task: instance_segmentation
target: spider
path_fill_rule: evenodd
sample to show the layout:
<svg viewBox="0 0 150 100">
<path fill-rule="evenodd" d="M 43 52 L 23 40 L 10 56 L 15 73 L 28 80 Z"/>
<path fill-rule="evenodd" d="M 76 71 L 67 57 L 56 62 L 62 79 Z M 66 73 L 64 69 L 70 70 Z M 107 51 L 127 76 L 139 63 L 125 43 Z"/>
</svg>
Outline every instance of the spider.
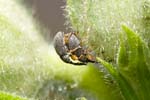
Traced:
<svg viewBox="0 0 150 100">
<path fill-rule="evenodd" d="M 79 33 L 75 32 L 65 33 L 63 32 L 59 32 L 55 35 L 54 40 L 54 47 L 57 53 L 64 62 L 76 65 L 85 65 L 89 62 L 94 62 L 92 63 L 96 62 L 96 59 L 92 51 L 87 48 L 88 47 L 82 46 L 82 45 L 80 41 L 80 40 L 77 35 Z"/>
</svg>

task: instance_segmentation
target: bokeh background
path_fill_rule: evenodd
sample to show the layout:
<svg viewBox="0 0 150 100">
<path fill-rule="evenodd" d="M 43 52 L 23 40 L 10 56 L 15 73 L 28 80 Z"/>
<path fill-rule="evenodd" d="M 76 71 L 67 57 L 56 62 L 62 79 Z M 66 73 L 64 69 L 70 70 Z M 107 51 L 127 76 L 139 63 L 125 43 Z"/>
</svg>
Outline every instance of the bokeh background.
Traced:
<svg viewBox="0 0 150 100">
<path fill-rule="evenodd" d="M 64 9 L 63 9 L 66 4 L 66 0 L 23 0 L 24 4 L 33 12 L 30 13 L 34 15 L 31 15 L 38 20 L 42 26 L 48 30 L 48 32 L 47 33 L 43 33 L 44 38 L 48 41 L 51 41 L 56 33 L 59 31 L 63 31 L 66 32 L 67 25 L 66 27 L 65 22 Z"/>
</svg>

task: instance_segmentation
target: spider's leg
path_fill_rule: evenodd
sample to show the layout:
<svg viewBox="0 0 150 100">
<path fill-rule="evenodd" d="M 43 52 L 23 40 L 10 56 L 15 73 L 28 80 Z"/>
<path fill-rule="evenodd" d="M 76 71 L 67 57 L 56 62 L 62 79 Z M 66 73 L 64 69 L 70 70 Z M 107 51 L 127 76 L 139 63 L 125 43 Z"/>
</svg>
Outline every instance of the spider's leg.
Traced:
<svg viewBox="0 0 150 100">
<path fill-rule="evenodd" d="M 72 34 L 75 34 L 73 35 L 78 36 L 79 32 L 72 32 Z"/>
<path fill-rule="evenodd" d="M 79 57 L 79 59 L 83 58 L 84 56 L 82 53 Z"/>
<path fill-rule="evenodd" d="M 81 46 L 79 46 L 69 51 L 71 53 L 72 53 L 81 48 Z"/>
<path fill-rule="evenodd" d="M 96 59 L 96 57 L 90 54 L 87 54 L 86 56 L 89 61 L 92 62 L 97 62 Z"/>
</svg>

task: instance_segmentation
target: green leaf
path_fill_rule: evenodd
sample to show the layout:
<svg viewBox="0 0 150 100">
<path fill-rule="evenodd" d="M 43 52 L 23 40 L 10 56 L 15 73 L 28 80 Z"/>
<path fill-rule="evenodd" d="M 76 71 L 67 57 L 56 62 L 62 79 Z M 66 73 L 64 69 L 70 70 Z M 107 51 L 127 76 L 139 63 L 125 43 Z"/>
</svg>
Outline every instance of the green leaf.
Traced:
<svg viewBox="0 0 150 100">
<path fill-rule="evenodd" d="M 149 49 L 142 39 L 135 33 L 127 27 L 126 26 L 122 26 L 123 29 L 126 34 L 127 38 L 128 39 L 123 40 L 122 38 L 119 51 L 118 62 L 118 68 L 119 72 L 128 82 L 133 89 L 137 97 L 132 100 L 148 100 L 150 97 L 150 95 L 147 93 L 150 93 L 150 83 L 149 79 L 150 75 L 150 65 L 148 60 L 150 56 L 150 51 Z"/>
<path fill-rule="evenodd" d="M 27 99 L 26 99 L 22 97 L 21 97 L 11 94 L 4 92 L 0 91 L 0 100 L 29 100 Z"/>
<path fill-rule="evenodd" d="M 114 66 L 107 62 L 98 57 L 97 56 L 97 60 L 105 66 L 103 67 L 107 67 L 106 68 L 113 77 L 117 77 L 117 73 L 118 74 Z"/>
<path fill-rule="evenodd" d="M 126 100 L 138 100 L 137 97 L 134 92 L 132 88 L 126 79 L 116 70 L 114 66 L 103 60 L 99 58 L 97 58 L 98 61 L 104 65 L 105 68 L 106 66 L 106 68 L 109 72 L 114 78 L 119 86 L 120 90 L 122 94 L 125 99 Z"/>
<path fill-rule="evenodd" d="M 105 100 L 122 100 L 122 98 L 120 94 L 119 95 L 119 90 L 116 83 L 114 81 L 110 76 L 109 74 L 104 72 L 101 64 L 96 65 L 90 64 L 89 64 L 86 69 L 85 71 L 87 72 L 83 73 L 81 77 L 82 77 L 82 82 L 81 80 L 80 85 L 83 89 L 84 88 L 89 91 L 90 91 L 95 94 L 98 98 L 98 100 L 100 99 Z M 108 77 L 105 77 L 106 76 Z"/>
<path fill-rule="evenodd" d="M 102 63 L 117 82 L 118 83 L 122 94 L 125 99 L 126 100 L 146 100 L 150 98 L 150 94 L 149 96 L 150 90 L 150 83 L 149 79 L 150 75 L 150 65 L 149 61 L 150 55 L 150 51 L 148 47 L 140 37 L 126 26 L 122 26 L 124 31 L 126 35 L 123 35 L 127 37 L 124 37 L 124 40 L 122 36 L 119 50 L 117 63 L 117 67 L 113 66 L 105 61 L 99 58 L 98 57 L 98 61 Z"/>
</svg>

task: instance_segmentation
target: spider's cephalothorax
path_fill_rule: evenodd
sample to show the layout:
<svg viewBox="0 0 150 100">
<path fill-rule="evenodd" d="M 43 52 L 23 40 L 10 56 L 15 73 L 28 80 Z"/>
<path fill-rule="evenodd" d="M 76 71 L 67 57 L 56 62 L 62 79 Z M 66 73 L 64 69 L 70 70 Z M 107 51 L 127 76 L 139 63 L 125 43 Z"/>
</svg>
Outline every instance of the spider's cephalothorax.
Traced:
<svg viewBox="0 0 150 100">
<path fill-rule="evenodd" d="M 81 41 L 80 40 L 77 36 L 77 33 L 71 32 L 72 33 L 67 33 L 59 32 L 55 35 L 54 40 L 54 46 L 57 53 L 64 62 L 73 64 L 78 65 L 84 65 L 88 63 L 89 62 L 96 62 L 96 59 L 93 53 L 94 52 L 92 52 L 87 48 L 86 47 L 81 45 Z"/>
</svg>

